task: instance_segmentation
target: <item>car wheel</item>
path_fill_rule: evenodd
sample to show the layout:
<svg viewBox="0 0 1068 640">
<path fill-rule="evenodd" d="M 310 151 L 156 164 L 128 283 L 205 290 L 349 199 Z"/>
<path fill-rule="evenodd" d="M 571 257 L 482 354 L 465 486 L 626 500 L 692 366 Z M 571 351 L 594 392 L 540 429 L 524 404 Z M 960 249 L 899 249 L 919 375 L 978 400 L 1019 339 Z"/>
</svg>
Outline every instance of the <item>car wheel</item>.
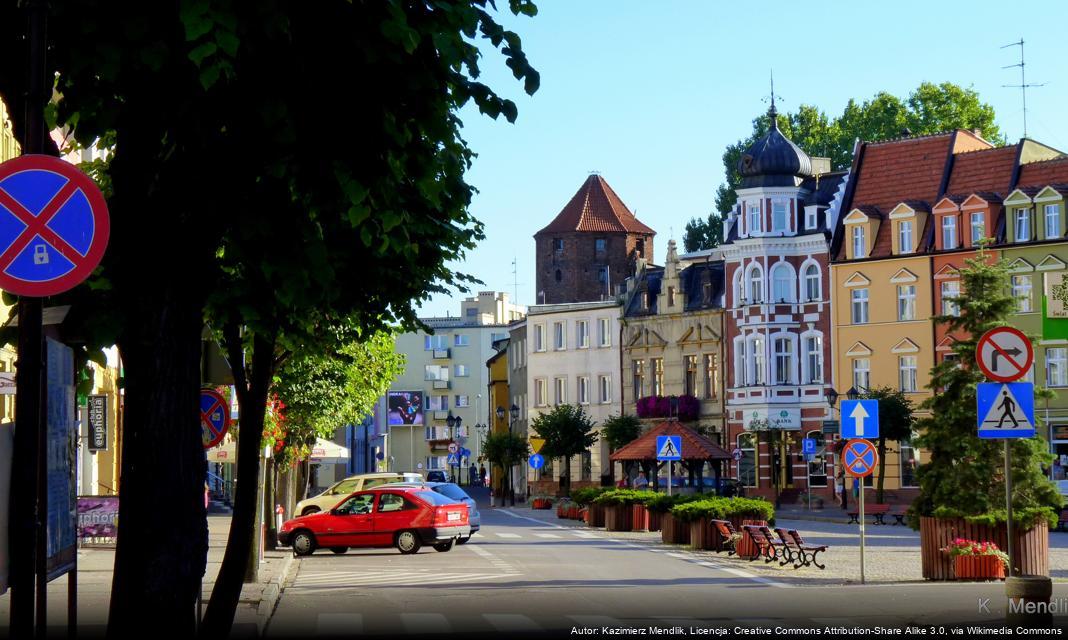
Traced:
<svg viewBox="0 0 1068 640">
<path fill-rule="evenodd" d="M 340 555 L 345 553 L 348 551 L 348 547 L 332 547 L 331 550 L 334 553 Z"/>
<path fill-rule="evenodd" d="M 315 551 L 316 543 L 314 536 L 309 531 L 301 530 L 294 534 L 292 542 L 292 547 L 293 551 L 296 556 L 306 556 L 310 555 Z"/>
<path fill-rule="evenodd" d="M 455 539 L 450 539 L 448 542 L 440 543 L 434 545 L 434 549 L 439 552 L 447 552 L 451 550 L 454 545 Z"/>
<path fill-rule="evenodd" d="M 314 506 L 311 506 L 304 509 L 301 513 L 302 516 L 305 516 L 320 512 L 322 510 L 318 507 Z"/>
<path fill-rule="evenodd" d="M 403 554 L 413 554 L 417 552 L 422 545 L 417 534 L 413 531 L 409 530 L 398 532 L 395 539 L 395 544 L 398 550 Z"/>
<path fill-rule="evenodd" d="M 461 545 L 465 544 L 470 541 L 471 537 L 472 536 L 467 536 L 469 537 L 464 537 L 456 539 L 456 544 Z"/>
</svg>

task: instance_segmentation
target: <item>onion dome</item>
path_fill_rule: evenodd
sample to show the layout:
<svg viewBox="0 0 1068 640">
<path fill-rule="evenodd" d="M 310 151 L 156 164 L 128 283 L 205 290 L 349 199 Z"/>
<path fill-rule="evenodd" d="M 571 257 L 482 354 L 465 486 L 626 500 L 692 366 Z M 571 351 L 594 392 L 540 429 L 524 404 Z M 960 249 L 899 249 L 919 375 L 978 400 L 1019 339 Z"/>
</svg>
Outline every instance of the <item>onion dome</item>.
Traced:
<svg viewBox="0 0 1068 640">
<path fill-rule="evenodd" d="M 742 188 L 770 186 L 798 186 L 803 178 L 813 176 L 811 160 L 809 156 L 779 131 L 777 125 L 777 113 L 773 101 L 768 113 L 771 125 L 769 132 L 757 140 L 744 152 L 738 165 L 738 170 L 742 178 Z"/>
</svg>

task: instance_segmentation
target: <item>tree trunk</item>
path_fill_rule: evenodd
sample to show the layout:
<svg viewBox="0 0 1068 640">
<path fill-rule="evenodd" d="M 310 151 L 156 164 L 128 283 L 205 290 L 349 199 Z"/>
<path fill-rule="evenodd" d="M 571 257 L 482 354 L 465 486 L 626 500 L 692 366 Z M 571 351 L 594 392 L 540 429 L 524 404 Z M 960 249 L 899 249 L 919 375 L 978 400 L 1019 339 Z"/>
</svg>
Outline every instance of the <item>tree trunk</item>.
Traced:
<svg viewBox="0 0 1068 640">
<path fill-rule="evenodd" d="M 886 459 L 886 440 L 884 436 L 880 436 L 878 440 L 879 471 L 878 473 L 875 504 L 884 504 L 884 483 Z"/>
<path fill-rule="evenodd" d="M 136 318 L 118 340 L 125 372 L 124 432 L 122 446 L 122 485 L 108 631 L 109 638 L 137 637 L 144 634 L 144 619 L 176 636 L 194 635 L 197 596 L 206 565 L 208 533 L 203 489 L 207 470 L 199 418 L 200 363 L 202 318 L 198 298 L 182 284 L 165 282 L 136 296 Z"/>
<path fill-rule="evenodd" d="M 258 335 L 254 337 L 250 372 L 246 376 L 242 362 L 243 351 L 236 326 L 229 326 L 225 330 L 228 356 L 235 376 L 235 385 L 241 407 L 242 436 L 238 442 L 238 481 L 233 515 L 224 556 L 203 622 L 202 637 L 211 638 L 227 637 L 231 629 L 253 544 L 252 527 L 257 520 L 259 488 L 258 483 L 260 467 L 259 461 L 268 390 L 273 373 L 275 338 Z"/>
</svg>

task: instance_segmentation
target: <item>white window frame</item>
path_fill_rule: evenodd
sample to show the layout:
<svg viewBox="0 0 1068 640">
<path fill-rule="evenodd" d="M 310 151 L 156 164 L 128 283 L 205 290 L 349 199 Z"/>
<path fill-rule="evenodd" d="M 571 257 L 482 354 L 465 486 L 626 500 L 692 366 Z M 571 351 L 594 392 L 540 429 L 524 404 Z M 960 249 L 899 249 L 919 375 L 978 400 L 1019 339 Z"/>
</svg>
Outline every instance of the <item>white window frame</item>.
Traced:
<svg viewBox="0 0 1068 640">
<path fill-rule="evenodd" d="M 1032 302 L 1033 280 L 1031 275 L 1023 274 L 1015 274 L 1010 277 L 1011 294 L 1016 301 L 1016 311 L 1023 313 L 1034 311 L 1034 306 Z"/>
<path fill-rule="evenodd" d="M 547 388 L 547 378 L 537 378 L 535 381 L 535 406 L 539 407 L 543 407 L 547 406 L 548 393 Z"/>
<path fill-rule="evenodd" d="M 917 357 L 912 354 L 907 356 L 899 356 L 899 390 L 906 393 L 913 393 L 918 391 L 918 374 Z"/>
<path fill-rule="evenodd" d="M 426 395 L 426 411 L 445 411 L 449 409 L 449 395 Z"/>
<path fill-rule="evenodd" d="M 734 381 L 735 387 L 743 387 L 747 386 L 748 359 L 747 358 L 747 339 L 743 336 L 737 336 L 734 340 Z"/>
<path fill-rule="evenodd" d="M 869 311 L 869 301 L 868 288 L 862 287 L 860 288 L 855 288 L 851 290 L 851 324 L 866 324 L 870 322 Z"/>
<path fill-rule="evenodd" d="M 1018 242 L 1028 241 L 1031 239 L 1030 222 L 1029 216 L 1030 208 L 1016 208 L 1013 215 L 1014 233 L 1014 239 Z"/>
<path fill-rule="evenodd" d="M 854 358 L 852 364 L 852 386 L 859 391 L 866 391 L 870 389 L 871 379 L 871 361 L 869 357 Z"/>
<path fill-rule="evenodd" d="M 814 208 L 813 210 L 806 211 L 806 230 L 815 230 L 818 225 L 818 216 L 817 212 Z"/>
<path fill-rule="evenodd" d="M 753 262 L 746 270 L 746 285 L 747 299 L 750 304 L 761 304 L 766 300 L 765 291 L 764 273 L 762 267 L 759 263 Z M 759 291 L 759 300 L 757 295 Z"/>
<path fill-rule="evenodd" d="M 771 342 L 773 350 L 773 356 L 775 380 L 774 385 L 796 385 L 796 359 L 797 355 L 795 345 L 796 334 L 779 333 L 771 335 Z"/>
<path fill-rule="evenodd" d="M 913 253 L 913 220 L 901 220 L 898 224 L 898 249 L 900 254 L 909 254 Z"/>
<path fill-rule="evenodd" d="M 469 377 L 470 373 L 468 366 L 461 364 L 455 365 L 455 369 L 454 373 L 456 377 Z M 519 359 L 517 354 L 516 360 Z"/>
<path fill-rule="evenodd" d="M 600 318 L 598 322 L 599 328 L 599 347 L 611 347 L 612 342 L 610 318 Z"/>
<path fill-rule="evenodd" d="M 972 247 L 977 247 L 986 234 L 985 226 L 985 214 L 981 211 L 970 213 L 971 239 Z"/>
<path fill-rule="evenodd" d="M 772 232 L 787 232 L 789 229 L 789 210 L 787 202 L 782 200 L 772 200 Z"/>
<path fill-rule="evenodd" d="M 535 352 L 546 352 L 545 329 L 546 329 L 545 324 L 534 324 L 534 348 Z"/>
<path fill-rule="evenodd" d="M 611 388 L 612 390 L 611 380 L 611 376 L 607 375 L 601 375 L 598 377 L 599 385 L 599 398 L 601 404 L 610 404 L 612 400 Z"/>
<path fill-rule="evenodd" d="M 802 267 L 803 279 L 803 287 L 806 301 L 817 301 L 822 299 L 822 288 L 821 271 L 818 264 L 811 262 Z M 815 293 L 813 296 L 813 291 L 812 284 L 815 283 Z"/>
<path fill-rule="evenodd" d="M 566 333 L 566 321 L 559 322 L 555 322 L 553 326 L 554 328 L 554 350 L 561 351 L 566 350 L 567 346 Z"/>
<path fill-rule="evenodd" d="M 455 398 L 455 406 L 459 408 L 470 407 L 470 396 L 465 394 L 457 394 Z"/>
<path fill-rule="evenodd" d="M 956 215 L 947 215 L 942 218 L 941 232 L 942 234 L 942 245 L 943 249 L 954 249 L 958 247 L 957 223 L 957 219 Z"/>
<path fill-rule="evenodd" d="M 1047 387 L 1051 388 L 1068 386 L 1068 349 L 1061 347 L 1046 348 L 1046 375 Z"/>
<path fill-rule="evenodd" d="M 898 321 L 910 321 L 916 319 L 916 285 L 912 284 L 900 285 L 897 287 L 898 309 Z"/>
<path fill-rule="evenodd" d="M 751 236 L 758 235 L 763 232 L 763 223 L 760 204 L 750 202 L 746 203 L 747 213 L 747 233 Z"/>
<path fill-rule="evenodd" d="M 578 320 L 576 323 L 576 347 L 580 349 L 587 349 L 589 346 L 589 324 L 588 320 Z"/>
<path fill-rule="evenodd" d="M 665 373 L 663 357 L 650 359 L 650 367 L 652 379 L 652 395 L 657 396 L 663 396 L 665 390 L 664 371 Z"/>
<path fill-rule="evenodd" d="M 865 227 L 862 225 L 855 225 L 852 230 L 851 234 L 853 253 L 853 258 L 862 258 L 866 256 L 866 237 Z"/>
<path fill-rule="evenodd" d="M 768 384 L 768 376 L 766 347 L 767 343 L 765 338 L 762 334 L 754 333 L 746 337 L 747 344 L 745 349 L 747 358 L 747 367 L 746 378 L 748 386 L 762 386 Z"/>
<path fill-rule="evenodd" d="M 443 350 L 447 349 L 449 347 L 448 336 L 445 334 L 428 334 L 424 336 L 424 350 L 428 351 Z"/>
<path fill-rule="evenodd" d="M 554 380 L 554 405 L 557 406 L 567 404 L 567 377 L 556 377 Z"/>
<path fill-rule="evenodd" d="M 588 376 L 579 376 L 577 379 L 577 400 L 580 405 L 586 405 L 590 404 L 589 391 L 589 386 L 590 380 Z"/>
<path fill-rule="evenodd" d="M 635 359 L 632 363 L 631 374 L 632 386 L 632 390 L 635 396 L 635 401 L 645 396 L 645 364 L 643 360 L 639 359 Z"/>
<path fill-rule="evenodd" d="M 1059 238 L 1063 235 L 1060 222 L 1060 204 L 1046 204 L 1044 207 L 1045 221 L 1045 239 L 1054 239 Z M 1051 233 L 1051 219 L 1053 223 L 1054 232 Z"/>
<path fill-rule="evenodd" d="M 823 351 L 823 337 L 821 332 L 802 333 L 803 382 L 807 384 L 818 384 L 824 382 Z M 811 344 L 815 340 L 815 345 Z"/>
<path fill-rule="evenodd" d="M 941 291 L 942 309 L 942 315 L 960 316 L 960 309 L 958 300 L 960 296 L 960 280 L 949 280 L 947 281 L 942 281 L 940 287 Z M 953 300 L 946 299 L 953 298 Z"/>
<path fill-rule="evenodd" d="M 771 268 L 772 295 L 768 303 L 779 303 L 781 300 L 788 303 L 795 302 L 795 295 L 794 286 L 797 281 L 793 268 L 787 262 L 778 262 Z"/>
</svg>

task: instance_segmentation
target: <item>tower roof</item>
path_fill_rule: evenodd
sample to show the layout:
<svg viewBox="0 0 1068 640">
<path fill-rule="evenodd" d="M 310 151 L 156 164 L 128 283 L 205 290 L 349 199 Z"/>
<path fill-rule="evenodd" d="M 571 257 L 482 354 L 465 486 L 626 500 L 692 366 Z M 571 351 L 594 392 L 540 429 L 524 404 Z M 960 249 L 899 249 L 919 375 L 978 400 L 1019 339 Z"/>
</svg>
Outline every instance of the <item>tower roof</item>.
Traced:
<svg viewBox="0 0 1068 640">
<path fill-rule="evenodd" d="M 578 191 L 549 225 L 539 231 L 535 236 L 550 233 L 563 233 L 576 231 L 634 233 L 655 235 L 655 231 L 637 219 L 603 178 L 599 175 L 593 173 L 583 184 Z"/>
<path fill-rule="evenodd" d="M 738 165 L 738 170 L 743 179 L 742 187 L 777 186 L 796 186 L 799 182 L 797 178 L 809 177 L 813 175 L 811 159 L 808 155 L 778 130 L 777 121 L 777 112 L 773 102 L 768 114 L 770 119 L 770 129 L 765 135 L 755 141 L 743 154 Z"/>
</svg>

